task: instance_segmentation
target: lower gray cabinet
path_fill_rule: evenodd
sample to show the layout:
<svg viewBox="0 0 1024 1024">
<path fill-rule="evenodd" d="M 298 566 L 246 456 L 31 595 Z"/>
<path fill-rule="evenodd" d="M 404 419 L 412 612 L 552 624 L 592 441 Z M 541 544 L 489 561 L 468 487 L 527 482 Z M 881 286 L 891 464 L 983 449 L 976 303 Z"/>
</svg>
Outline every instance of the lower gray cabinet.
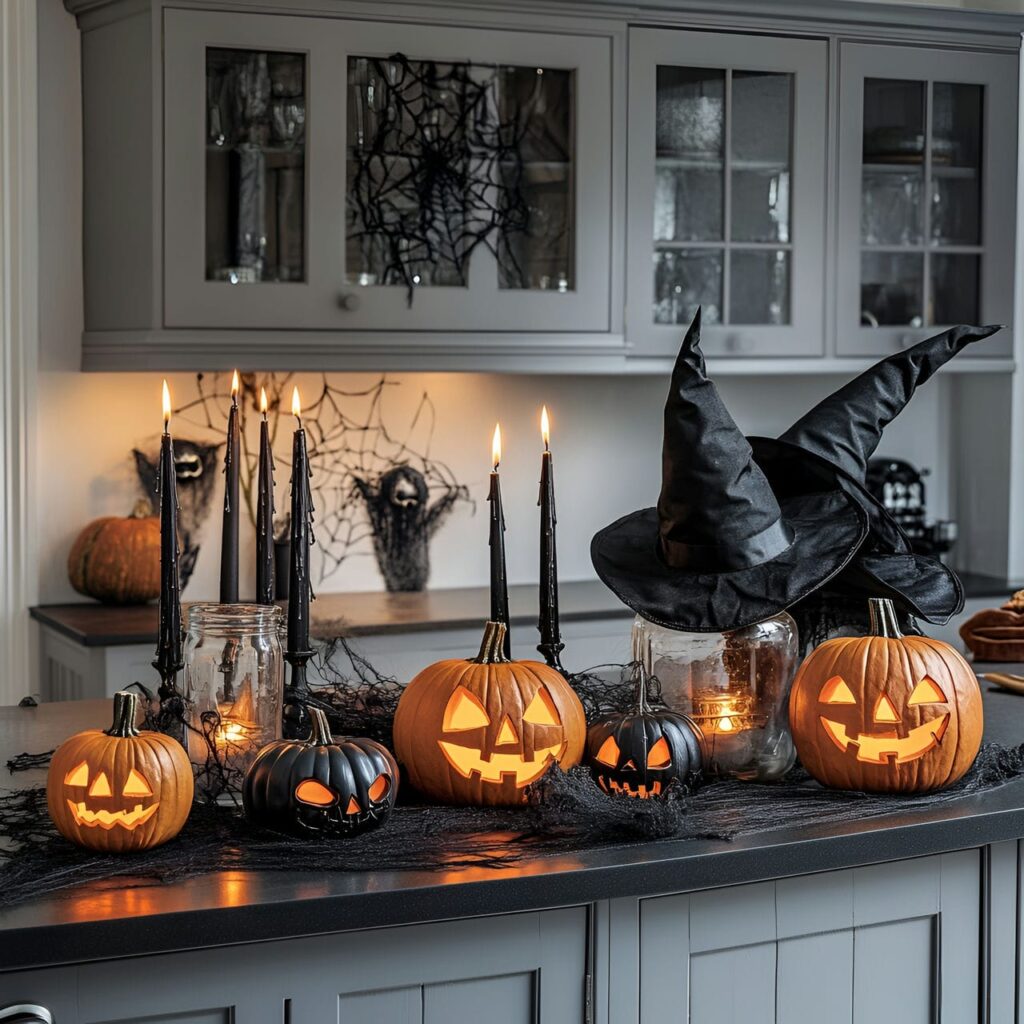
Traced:
<svg viewBox="0 0 1024 1024">
<path fill-rule="evenodd" d="M 584 908 L 565 909 L 218 948 L 0 976 L 0 1007 L 27 1001 L 49 1007 L 57 1024 L 364 1024 L 452 1024 L 479 1020 L 491 1024 L 576 1024 L 584 1019 L 587 914 Z"/>
<path fill-rule="evenodd" d="M 981 907 L 981 852 L 976 850 L 692 894 L 649 898 L 639 903 L 639 1024 L 871 1024 L 899 1018 L 900 1024 L 933 1024 L 937 1020 L 962 1024 L 978 1020 Z M 615 972 L 610 975 L 614 1003 Z"/>
</svg>

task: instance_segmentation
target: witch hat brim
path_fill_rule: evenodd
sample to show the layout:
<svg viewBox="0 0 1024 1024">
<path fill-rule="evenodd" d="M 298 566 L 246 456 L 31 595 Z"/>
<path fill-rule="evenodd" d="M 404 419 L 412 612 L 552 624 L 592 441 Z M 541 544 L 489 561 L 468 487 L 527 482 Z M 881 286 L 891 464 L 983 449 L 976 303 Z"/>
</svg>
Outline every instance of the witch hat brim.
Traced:
<svg viewBox="0 0 1024 1024">
<path fill-rule="evenodd" d="M 665 411 L 662 488 L 658 506 L 631 513 L 595 534 L 590 554 L 597 573 L 622 602 L 654 623 L 685 632 L 728 632 L 776 615 L 820 587 L 848 564 L 867 534 L 866 516 L 860 506 L 829 478 L 823 486 L 780 497 L 755 461 L 751 449 L 707 376 L 699 345 L 700 317 L 698 312 L 677 357 Z"/>
<path fill-rule="evenodd" d="M 812 473 L 819 487 L 831 481 L 861 505 L 868 517 L 869 535 L 862 551 L 836 582 L 845 589 L 871 596 L 891 596 L 919 618 L 941 626 L 963 608 L 963 588 L 955 573 L 937 559 L 915 554 L 907 536 L 882 503 L 866 486 L 867 462 L 878 447 L 884 428 L 902 411 L 920 385 L 964 348 L 999 331 L 996 325 L 981 327 L 957 326 L 878 362 L 806 413 L 778 438 L 750 437 L 753 455 L 775 487 L 799 492 L 798 479 L 805 473 Z"/>
</svg>

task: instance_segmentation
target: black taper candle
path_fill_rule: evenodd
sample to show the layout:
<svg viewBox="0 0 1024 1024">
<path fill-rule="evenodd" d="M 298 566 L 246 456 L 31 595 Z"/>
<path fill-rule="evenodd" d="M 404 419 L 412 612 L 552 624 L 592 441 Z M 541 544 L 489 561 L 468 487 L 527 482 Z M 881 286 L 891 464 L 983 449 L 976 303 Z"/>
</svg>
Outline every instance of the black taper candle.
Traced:
<svg viewBox="0 0 1024 1024">
<path fill-rule="evenodd" d="M 161 442 L 158 476 L 158 488 L 161 536 L 159 615 L 158 637 L 153 666 L 158 672 L 161 681 L 158 693 L 161 701 L 167 701 L 179 695 L 176 682 L 178 672 L 183 668 L 182 645 L 182 625 L 179 578 L 177 525 L 178 505 L 176 491 L 176 478 L 172 439 L 169 431 L 170 399 L 166 380 L 163 384 L 163 405 L 164 427 Z"/>
<path fill-rule="evenodd" d="M 544 445 L 542 460 L 538 504 L 540 508 L 540 552 L 539 621 L 540 643 L 536 646 L 548 665 L 564 674 L 565 670 L 560 661 L 560 654 L 564 647 L 560 632 L 559 618 L 556 543 L 556 515 L 552 455 L 549 445 L 549 427 L 546 406 L 542 411 L 542 434 Z"/>
<path fill-rule="evenodd" d="M 265 389 L 261 389 L 261 404 L 262 420 L 260 426 L 260 437 L 256 534 L 257 564 L 256 568 L 257 590 L 257 603 L 263 605 L 273 604 L 275 597 L 275 552 L 273 526 L 274 508 L 274 461 L 271 447 L 267 417 L 267 399 Z"/>
<path fill-rule="evenodd" d="M 496 424 L 492 446 L 493 466 L 488 497 L 490 509 L 490 530 L 489 535 L 490 557 L 490 612 L 489 621 L 502 623 L 506 628 L 503 644 L 504 656 L 511 658 L 510 629 L 506 558 L 504 538 L 505 527 L 498 469 L 501 457 L 501 443 L 500 426 Z"/>
<path fill-rule="evenodd" d="M 238 399 L 239 378 L 235 370 L 232 381 L 232 405 L 229 413 L 224 467 L 225 491 L 222 528 L 220 580 L 220 603 L 238 603 L 239 581 L 239 481 L 240 447 L 240 429 Z"/>
<path fill-rule="evenodd" d="M 310 487 L 310 477 L 305 432 L 301 424 L 298 388 L 293 393 L 293 411 L 299 423 L 293 437 L 290 540 L 291 549 L 286 658 L 292 670 L 285 694 L 283 730 L 286 738 L 302 738 L 308 731 L 308 713 L 305 702 L 308 693 L 307 664 L 312 654 L 309 637 L 309 612 L 311 593 L 309 551 L 312 540 L 312 522 L 313 510 Z"/>
</svg>

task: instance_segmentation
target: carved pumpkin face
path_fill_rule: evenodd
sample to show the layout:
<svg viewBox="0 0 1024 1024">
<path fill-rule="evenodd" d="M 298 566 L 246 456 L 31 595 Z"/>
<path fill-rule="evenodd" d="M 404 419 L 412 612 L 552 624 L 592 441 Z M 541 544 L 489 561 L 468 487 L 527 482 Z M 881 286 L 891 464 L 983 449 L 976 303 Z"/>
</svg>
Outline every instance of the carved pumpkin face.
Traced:
<svg viewBox="0 0 1024 1024">
<path fill-rule="evenodd" d="M 695 783 L 702 763 L 700 730 L 688 717 L 670 712 L 639 709 L 631 713 L 612 715 L 595 723 L 588 732 L 587 757 L 594 780 L 603 791 L 609 794 L 644 799 L 663 797 L 673 784 L 688 785 Z"/>
<path fill-rule="evenodd" d="M 320 709 L 309 708 L 312 732 L 309 742 L 284 740 L 265 745 L 247 772 L 243 788 L 243 802 L 247 816 L 257 824 L 301 836 L 352 836 L 378 827 L 386 821 L 394 806 L 397 795 L 399 775 L 396 763 L 386 748 L 372 740 L 363 738 L 332 739 L 326 717 Z"/>
<path fill-rule="evenodd" d="M 560 673 L 539 662 L 504 661 L 500 653 L 505 628 L 489 623 L 481 655 L 475 660 L 442 661 L 424 670 L 408 685 L 399 703 L 394 728 L 396 751 L 416 789 L 447 803 L 496 805 L 526 802 L 525 787 L 541 778 L 555 760 L 566 768 L 578 763 L 584 746 L 585 718 L 581 703 Z"/>
<path fill-rule="evenodd" d="M 794 741 L 803 764 L 814 777 L 825 784 L 843 788 L 879 791 L 913 791 L 941 788 L 961 777 L 973 762 L 981 743 L 982 711 L 980 690 L 972 669 L 952 647 L 931 638 L 899 635 L 890 602 L 879 608 L 872 604 L 873 635 L 859 638 L 839 638 L 824 643 L 809 655 L 796 676 L 790 698 L 790 720 Z"/>
<path fill-rule="evenodd" d="M 177 835 L 188 816 L 194 792 L 192 768 L 183 747 L 175 740 L 159 733 L 138 731 L 134 724 L 137 711 L 137 694 L 125 692 L 115 695 L 115 721 L 110 731 L 92 730 L 75 735 L 60 746 L 53 755 L 47 783 L 47 797 L 50 814 L 61 833 L 76 843 L 98 850 L 121 851 L 151 848 Z"/>
</svg>

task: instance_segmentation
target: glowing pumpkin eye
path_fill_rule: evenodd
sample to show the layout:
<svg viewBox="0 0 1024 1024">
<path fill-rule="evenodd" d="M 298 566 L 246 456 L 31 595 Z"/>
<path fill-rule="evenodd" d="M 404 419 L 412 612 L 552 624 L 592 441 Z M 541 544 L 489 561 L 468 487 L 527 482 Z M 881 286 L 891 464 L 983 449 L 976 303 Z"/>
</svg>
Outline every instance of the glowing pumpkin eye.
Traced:
<svg viewBox="0 0 1024 1024">
<path fill-rule="evenodd" d="M 451 697 L 445 709 L 443 721 L 443 729 L 448 732 L 463 731 L 480 728 L 489 725 L 490 719 L 481 702 L 465 688 L 460 686 Z"/>
<path fill-rule="evenodd" d="M 67 774 L 64 781 L 66 785 L 73 786 L 87 786 L 89 779 L 89 771 L 87 763 L 83 761 L 70 771 Z"/>
<path fill-rule="evenodd" d="M 855 705 L 857 701 L 854 695 L 841 676 L 836 675 L 827 680 L 820 693 L 819 699 L 822 703 Z"/>
<path fill-rule="evenodd" d="M 94 781 L 89 790 L 89 795 L 95 797 L 108 797 L 112 795 L 111 788 L 106 773 L 101 772 Z"/>
<path fill-rule="evenodd" d="M 368 795 L 371 801 L 377 802 L 383 799 L 389 791 L 390 787 L 390 781 L 387 775 L 381 774 L 375 780 L 368 789 Z"/>
<path fill-rule="evenodd" d="M 523 720 L 528 723 L 536 725 L 560 725 L 556 709 L 550 696 L 544 688 L 537 692 L 524 713 Z"/>
<path fill-rule="evenodd" d="M 620 750 L 614 738 L 610 735 L 604 742 L 596 754 L 595 759 L 599 762 L 610 767 L 616 767 L 620 756 Z"/>
<path fill-rule="evenodd" d="M 947 699 L 934 680 L 926 676 L 916 686 L 908 702 L 909 706 L 938 703 L 946 703 Z"/>
<path fill-rule="evenodd" d="M 306 779 L 299 783 L 295 791 L 295 797 L 299 802 L 315 806 L 328 806 L 335 803 L 335 795 L 330 789 L 315 779 Z"/>
<path fill-rule="evenodd" d="M 137 770 L 131 769 L 128 779 L 123 790 L 123 795 L 130 797 L 145 797 L 152 796 L 152 791 L 144 777 Z"/>
<path fill-rule="evenodd" d="M 647 767 L 657 769 L 667 767 L 671 762 L 671 753 L 664 735 L 652 746 L 648 754 L 647 761 Z"/>
</svg>

